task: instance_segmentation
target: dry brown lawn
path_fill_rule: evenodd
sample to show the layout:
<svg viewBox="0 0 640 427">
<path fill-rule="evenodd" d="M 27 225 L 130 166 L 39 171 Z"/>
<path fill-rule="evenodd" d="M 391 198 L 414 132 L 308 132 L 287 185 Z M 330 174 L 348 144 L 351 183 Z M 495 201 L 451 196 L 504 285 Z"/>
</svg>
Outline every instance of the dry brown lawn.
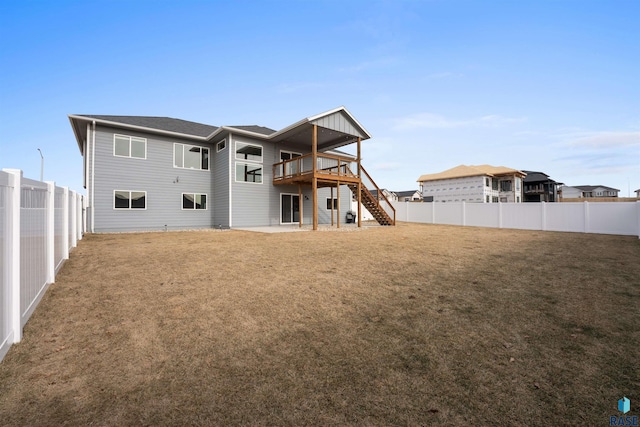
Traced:
<svg viewBox="0 0 640 427">
<path fill-rule="evenodd" d="M 404 224 L 355 232 L 262 234 L 238 231 L 217 231 L 87 235 L 74 251 L 24 330 L 24 340 L 12 348 L 0 366 L 0 425 L 310 425 L 607 425 L 622 395 L 631 399 L 632 415 L 637 415 L 640 398 L 640 239 L 631 237 Z"/>
</svg>

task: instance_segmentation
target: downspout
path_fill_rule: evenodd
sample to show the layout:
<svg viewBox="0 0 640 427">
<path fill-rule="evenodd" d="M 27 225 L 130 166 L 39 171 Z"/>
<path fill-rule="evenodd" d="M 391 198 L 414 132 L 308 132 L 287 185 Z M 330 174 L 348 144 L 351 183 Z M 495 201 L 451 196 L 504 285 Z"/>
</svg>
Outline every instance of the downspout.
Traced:
<svg viewBox="0 0 640 427">
<path fill-rule="evenodd" d="M 232 195 L 233 185 L 235 178 L 235 171 L 233 167 L 233 162 L 236 155 L 232 155 L 232 149 L 235 154 L 234 142 L 231 131 L 228 136 L 229 144 L 229 148 L 227 153 L 229 160 L 228 162 L 229 166 L 229 171 L 228 175 L 229 179 L 229 192 L 228 196 L 229 210 L 229 216 L 228 220 L 229 228 L 231 229 L 233 225 L 232 214 L 232 207 L 233 199 Z"/>
<path fill-rule="evenodd" d="M 92 134 L 91 165 L 91 196 L 90 200 L 91 206 L 91 232 L 94 233 L 95 221 L 95 156 L 96 134 L 96 124 L 95 119 L 92 123 Z"/>
</svg>

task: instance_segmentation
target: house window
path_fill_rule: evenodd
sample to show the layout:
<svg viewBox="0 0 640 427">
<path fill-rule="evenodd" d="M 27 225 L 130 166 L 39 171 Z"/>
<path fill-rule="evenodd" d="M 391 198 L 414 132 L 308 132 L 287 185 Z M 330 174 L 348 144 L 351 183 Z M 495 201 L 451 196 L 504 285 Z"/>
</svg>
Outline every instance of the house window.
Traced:
<svg viewBox="0 0 640 427">
<path fill-rule="evenodd" d="M 209 149 L 205 147 L 196 146 L 178 143 L 174 143 L 174 167 L 178 168 L 202 170 L 209 170 Z"/>
<path fill-rule="evenodd" d="M 236 182 L 241 182 L 262 183 L 262 172 L 263 170 L 262 165 L 238 162 L 236 164 Z"/>
<path fill-rule="evenodd" d="M 492 203 L 498 203 L 499 200 L 497 196 L 493 196 L 492 199 Z"/>
<path fill-rule="evenodd" d="M 497 179 L 493 179 L 492 182 L 492 189 L 497 191 L 499 188 L 499 181 Z"/>
<path fill-rule="evenodd" d="M 327 210 L 331 210 L 332 208 L 332 199 L 333 201 L 333 209 L 336 210 L 338 209 L 338 199 L 336 198 L 327 198 L 326 201 L 326 208 Z"/>
<path fill-rule="evenodd" d="M 516 203 L 520 203 L 520 198 L 518 195 L 516 198 Z"/>
<path fill-rule="evenodd" d="M 236 159 L 242 160 L 246 160 L 256 162 L 262 162 L 262 147 L 258 145 L 236 142 Z"/>
<path fill-rule="evenodd" d="M 490 196 L 488 195 L 486 195 L 486 203 L 490 203 Z"/>
<path fill-rule="evenodd" d="M 147 140 L 145 138 L 141 138 L 128 136 L 114 134 L 114 156 L 133 158 L 146 159 L 146 144 Z"/>
<path fill-rule="evenodd" d="M 187 193 L 182 193 L 182 210 L 207 210 L 207 194 Z"/>
<path fill-rule="evenodd" d="M 219 152 L 225 149 L 226 147 L 226 140 L 221 140 L 223 141 L 218 142 L 216 146 L 216 151 Z"/>
<path fill-rule="evenodd" d="M 114 209 L 146 209 L 146 191 L 140 191 L 115 190 L 114 193 Z"/>
<path fill-rule="evenodd" d="M 292 159 L 297 157 L 301 157 L 302 155 L 301 153 L 286 151 L 280 151 L 280 157 L 281 161 L 284 161 Z"/>
<path fill-rule="evenodd" d="M 503 192 L 512 191 L 512 182 L 511 180 L 507 180 L 505 181 L 501 181 L 500 184 L 500 191 L 505 191 Z"/>
<path fill-rule="evenodd" d="M 486 177 L 485 180 L 485 185 L 486 187 L 490 187 L 490 178 Z"/>
</svg>

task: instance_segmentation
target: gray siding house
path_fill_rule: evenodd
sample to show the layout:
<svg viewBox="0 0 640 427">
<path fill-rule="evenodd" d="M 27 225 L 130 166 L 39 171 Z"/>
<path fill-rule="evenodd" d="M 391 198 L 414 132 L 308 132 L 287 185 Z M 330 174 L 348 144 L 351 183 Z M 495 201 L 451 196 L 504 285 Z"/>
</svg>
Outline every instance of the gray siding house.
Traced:
<svg viewBox="0 0 640 427">
<path fill-rule="evenodd" d="M 371 193 L 379 190 L 360 163 L 361 142 L 371 136 L 343 106 L 333 110 L 301 120 L 278 131 L 260 126 L 212 126 L 173 118 L 161 117 L 95 115 L 68 115 L 83 159 L 84 185 L 87 191 L 87 225 L 90 232 L 105 232 L 211 228 L 230 228 L 292 224 L 311 224 L 315 230 L 319 224 L 331 224 L 338 227 L 346 221 L 353 193 L 382 225 L 395 225 L 395 212 L 389 202 L 373 197 Z M 336 150 L 348 144 L 357 144 L 357 156 L 351 156 Z M 360 226 L 361 211 L 356 215 Z"/>
</svg>

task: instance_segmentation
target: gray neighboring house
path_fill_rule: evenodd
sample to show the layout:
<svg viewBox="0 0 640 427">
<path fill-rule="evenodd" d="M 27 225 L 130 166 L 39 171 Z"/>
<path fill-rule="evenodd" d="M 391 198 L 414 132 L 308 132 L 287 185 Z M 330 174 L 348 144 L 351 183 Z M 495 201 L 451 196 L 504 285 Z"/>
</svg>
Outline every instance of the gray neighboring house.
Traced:
<svg viewBox="0 0 640 427">
<path fill-rule="evenodd" d="M 360 163 L 361 142 L 371 136 L 343 106 L 333 110 L 301 120 L 278 131 L 262 126 L 214 126 L 166 117 L 91 115 L 68 115 L 83 160 L 84 186 L 87 191 L 87 227 L 90 232 L 107 232 L 207 228 L 230 228 L 292 224 L 312 224 L 315 230 L 319 224 L 344 224 L 351 205 L 352 193 L 368 207 L 381 225 L 393 225 L 395 211 L 371 195 L 377 188 Z M 357 144 L 357 157 L 346 155 L 336 149 L 351 144 Z"/>
<path fill-rule="evenodd" d="M 398 191 L 394 192 L 396 195 L 398 201 L 411 202 L 422 202 L 423 200 L 421 192 L 418 190 L 410 190 L 406 191 Z"/>
<path fill-rule="evenodd" d="M 570 198 L 594 198 L 613 197 L 617 197 L 620 190 L 606 186 L 598 185 L 594 186 L 590 185 L 582 186 L 569 186 L 563 185 L 560 189 L 563 199 Z"/>
</svg>

